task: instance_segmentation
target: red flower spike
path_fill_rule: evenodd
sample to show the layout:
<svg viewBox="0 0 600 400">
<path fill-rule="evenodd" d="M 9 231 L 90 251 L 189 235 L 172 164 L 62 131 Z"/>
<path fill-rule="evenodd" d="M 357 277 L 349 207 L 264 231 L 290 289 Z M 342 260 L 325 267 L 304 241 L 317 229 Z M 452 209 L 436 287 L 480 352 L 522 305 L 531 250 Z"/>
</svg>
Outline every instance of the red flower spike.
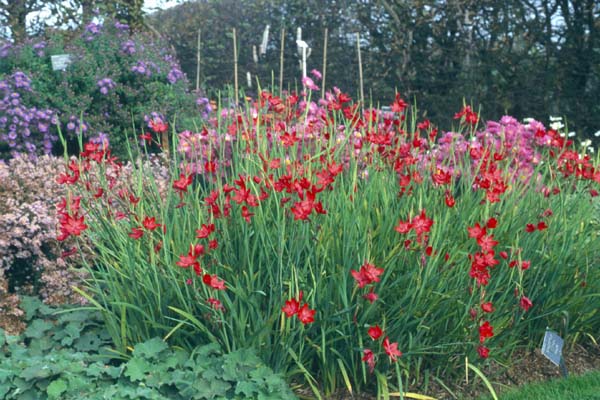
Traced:
<svg viewBox="0 0 600 400">
<path fill-rule="evenodd" d="M 388 337 L 386 337 L 383 342 L 383 346 L 386 353 L 389 357 L 390 361 L 394 362 L 397 361 L 397 357 L 403 356 L 402 355 L 402 354 L 398 349 L 398 343 L 396 342 L 390 343 Z"/>
<path fill-rule="evenodd" d="M 381 328 L 377 325 L 373 326 L 368 329 L 368 334 L 371 338 L 372 340 L 376 340 L 380 338 L 383 334 L 383 332 Z"/>
</svg>

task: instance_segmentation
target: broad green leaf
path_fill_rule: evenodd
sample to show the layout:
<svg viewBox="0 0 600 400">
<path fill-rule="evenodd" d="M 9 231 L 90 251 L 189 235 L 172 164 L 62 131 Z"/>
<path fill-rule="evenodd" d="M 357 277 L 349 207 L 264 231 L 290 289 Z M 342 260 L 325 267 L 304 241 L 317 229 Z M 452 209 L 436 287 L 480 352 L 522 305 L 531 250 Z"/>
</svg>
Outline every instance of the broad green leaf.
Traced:
<svg viewBox="0 0 600 400">
<path fill-rule="evenodd" d="M 144 380 L 147 374 L 153 371 L 153 369 L 156 367 L 144 359 L 140 358 L 133 358 L 126 363 L 124 376 L 128 377 L 133 381 L 139 381 Z"/>
<path fill-rule="evenodd" d="M 51 382 L 46 389 L 49 399 L 58 399 L 62 393 L 66 391 L 68 386 L 66 381 L 63 379 L 58 379 Z"/>
<path fill-rule="evenodd" d="M 134 357 L 150 358 L 156 358 L 158 354 L 167 349 L 168 345 L 162 339 L 158 338 L 153 338 L 142 343 L 138 344 L 134 347 L 133 354 Z"/>
<path fill-rule="evenodd" d="M 53 323 L 44 320 L 38 319 L 34 319 L 29 325 L 25 331 L 24 335 L 29 338 L 36 338 L 38 339 L 44 336 L 46 332 L 50 330 L 54 327 Z"/>
</svg>

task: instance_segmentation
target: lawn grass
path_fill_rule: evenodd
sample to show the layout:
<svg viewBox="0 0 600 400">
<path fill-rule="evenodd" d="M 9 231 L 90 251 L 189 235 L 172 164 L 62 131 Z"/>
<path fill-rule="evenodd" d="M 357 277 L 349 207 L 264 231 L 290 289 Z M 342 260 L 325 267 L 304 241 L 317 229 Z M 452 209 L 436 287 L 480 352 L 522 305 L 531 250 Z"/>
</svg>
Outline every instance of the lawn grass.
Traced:
<svg viewBox="0 0 600 400">
<path fill-rule="evenodd" d="M 600 400 L 600 371 L 594 371 L 578 376 L 571 376 L 567 378 L 559 378 L 544 382 L 528 384 L 518 388 L 511 389 L 505 392 L 498 394 L 498 398 L 502 400 Z M 483 396 L 477 400 L 486 400 L 491 399 L 491 396 Z"/>
</svg>

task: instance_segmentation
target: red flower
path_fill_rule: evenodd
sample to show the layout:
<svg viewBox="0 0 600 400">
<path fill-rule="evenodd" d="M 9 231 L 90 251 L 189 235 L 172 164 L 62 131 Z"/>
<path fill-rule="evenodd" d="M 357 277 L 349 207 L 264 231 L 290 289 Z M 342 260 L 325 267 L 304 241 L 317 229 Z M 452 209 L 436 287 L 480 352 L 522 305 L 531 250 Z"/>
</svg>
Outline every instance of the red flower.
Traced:
<svg viewBox="0 0 600 400">
<path fill-rule="evenodd" d="M 206 273 L 203 277 L 203 282 L 214 289 L 219 290 L 225 290 L 226 288 L 225 283 L 223 280 L 219 279 L 217 275 L 215 274 L 211 275 Z"/>
<path fill-rule="evenodd" d="M 129 234 L 130 237 L 136 240 L 141 238 L 144 234 L 144 231 L 140 228 L 134 228 L 136 227 L 132 228 L 130 233 Z"/>
<path fill-rule="evenodd" d="M 485 302 L 487 303 L 482 303 L 481 306 L 482 311 L 483 311 L 486 313 L 490 313 L 494 311 L 494 310 L 493 306 L 491 302 Z"/>
<path fill-rule="evenodd" d="M 383 332 L 381 328 L 377 325 L 373 326 L 368 329 L 368 334 L 371 338 L 372 340 L 376 340 L 380 338 L 382 336 Z"/>
<path fill-rule="evenodd" d="M 370 292 L 362 296 L 364 298 L 372 304 L 378 299 L 378 295 L 372 290 Z"/>
<path fill-rule="evenodd" d="M 280 135 L 280 139 L 282 143 L 283 146 L 286 147 L 293 146 L 297 141 L 298 143 L 299 139 L 295 134 L 291 135 L 287 132 L 286 132 L 282 135 Z"/>
<path fill-rule="evenodd" d="M 527 224 L 526 227 L 526 232 L 531 233 L 535 231 L 536 229 L 536 227 L 532 224 Z"/>
<path fill-rule="evenodd" d="M 305 325 L 309 323 L 315 322 L 314 321 L 314 316 L 317 310 L 313 310 L 309 309 L 307 304 L 305 304 L 298 310 L 297 315 L 298 319 Z"/>
<path fill-rule="evenodd" d="M 84 221 L 84 216 L 78 217 L 77 213 L 72 216 L 67 213 L 63 213 L 60 218 L 60 225 L 61 234 L 58 240 L 62 240 L 66 239 L 69 235 L 80 236 L 81 232 L 88 228 Z"/>
<path fill-rule="evenodd" d="M 150 141 L 152 140 L 152 136 L 149 132 L 145 132 L 144 134 L 139 135 L 139 138 L 142 140 L 146 141 Z"/>
<path fill-rule="evenodd" d="M 191 184 L 193 179 L 191 175 L 180 174 L 179 179 L 173 182 L 173 188 L 181 193 L 186 192 L 187 192 L 187 187 Z"/>
<path fill-rule="evenodd" d="M 402 113 L 403 111 L 408 105 L 401 97 L 399 93 L 397 93 L 395 97 L 395 99 L 391 106 L 391 111 L 396 113 Z"/>
<path fill-rule="evenodd" d="M 402 234 L 404 234 L 409 233 L 412 228 L 412 224 L 409 222 L 411 221 L 399 221 L 397 226 L 394 229 L 398 232 Z"/>
<path fill-rule="evenodd" d="M 526 260 L 521 262 L 521 268 L 522 270 L 526 270 L 530 268 L 530 266 L 531 262 L 528 260 Z"/>
<path fill-rule="evenodd" d="M 444 170 L 439 170 L 439 169 L 435 172 L 437 173 L 432 173 L 432 179 L 434 183 L 434 184 L 439 185 L 449 184 L 451 181 L 451 174 L 448 172 Z"/>
<path fill-rule="evenodd" d="M 143 226 L 148 230 L 152 231 L 161 226 L 161 224 L 157 224 L 156 222 L 156 218 L 155 217 L 149 218 L 151 217 L 145 217 L 143 221 Z"/>
<path fill-rule="evenodd" d="M 508 257 L 508 253 L 506 251 L 502 251 L 499 253 L 500 257 L 501 257 L 506 260 Z"/>
<path fill-rule="evenodd" d="M 190 245 L 190 249 L 187 255 L 179 255 L 179 261 L 175 264 L 183 268 L 193 267 L 194 271 L 198 277 L 203 272 L 197 259 L 198 257 L 204 254 L 204 247 L 198 244 L 196 245 Z"/>
<path fill-rule="evenodd" d="M 488 338 L 490 338 L 494 336 L 493 327 L 488 323 L 490 322 L 486 321 L 479 327 L 479 335 L 480 343 L 482 343 Z"/>
<path fill-rule="evenodd" d="M 418 237 L 425 233 L 430 232 L 431 227 L 433 224 L 433 220 L 426 217 L 425 210 L 422 210 L 420 214 L 412 219 L 411 224 L 412 222 L 412 227 L 416 232 Z"/>
<path fill-rule="evenodd" d="M 445 201 L 446 205 L 450 208 L 454 207 L 454 206 L 456 203 L 455 199 L 449 191 L 446 191 L 445 194 Z"/>
<path fill-rule="evenodd" d="M 158 118 L 149 121 L 149 127 L 156 133 L 163 133 L 167 131 L 168 129 L 168 125 L 164 122 Z"/>
<path fill-rule="evenodd" d="M 203 238 L 207 238 L 209 235 L 215 231 L 215 225 L 213 224 L 205 225 L 207 224 L 202 224 L 201 229 L 196 230 L 196 237 L 201 239 Z"/>
<path fill-rule="evenodd" d="M 538 223 L 537 228 L 537 229 L 541 231 L 546 229 L 548 228 L 547 224 L 543 221 L 542 221 Z"/>
<path fill-rule="evenodd" d="M 495 241 L 493 235 L 481 235 L 477 240 L 478 245 L 482 248 L 482 252 L 489 252 L 493 250 L 493 247 L 497 245 L 498 243 L 499 242 Z"/>
<path fill-rule="evenodd" d="M 383 346 L 386 353 L 389 357 L 391 359 L 389 360 L 394 362 L 397 361 L 397 357 L 403 356 L 402 355 L 402 354 L 398 349 L 398 343 L 396 342 L 390 343 L 388 337 L 386 337 L 383 342 Z"/>
<path fill-rule="evenodd" d="M 454 119 L 459 119 L 464 116 L 464 122 L 471 125 L 476 125 L 478 121 L 478 114 L 473 111 L 472 111 L 470 106 L 465 106 L 460 112 L 455 114 Z"/>
<path fill-rule="evenodd" d="M 369 367 L 369 371 L 372 373 L 374 370 L 375 365 L 376 361 L 375 360 L 374 353 L 369 349 L 365 349 L 364 348 L 363 353 L 362 361 L 366 362 Z"/>
<path fill-rule="evenodd" d="M 209 249 L 213 250 L 217 248 L 218 247 L 218 243 L 217 239 L 213 239 L 208 242 Z"/>
<path fill-rule="evenodd" d="M 249 222 L 250 224 L 250 218 L 255 215 L 254 214 L 254 213 L 249 212 L 248 207 L 246 206 L 242 206 L 242 210 L 241 212 L 242 216 L 248 224 Z"/>
<path fill-rule="evenodd" d="M 496 219 L 492 217 L 487 222 L 486 227 L 490 229 L 492 229 L 496 228 L 497 224 L 497 220 Z"/>
<path fill-rule="evenodd" d="M 209 305 L 214 309 L 220 311 L 224 311 L 225 309 L 220 300 L 211 297 L 206 300 Z"/>
<path fill-rule="evenodd" d="M 483 346 L 478 346 L 478 347 L 477 351 L 480 357 L 486 359 L 484 358 L 488 358 L 489 354 L 489 350 L 487 347 Z"/>
<path fill-rule="evenodd" d="M 295 315 L 299 311 L 300 307 L 300 305 L 299 301 L 295 299 L 291 299 L 286 301 L 284 306 L 282 307 L 282 311 L 285 313 L 287 317 L 291 317 Z"/>
<path fill-rule="evenodd" d="M 469 238 L 473 238 L 478 239 L 482 236 L 486 234 L 486 227 L 482 228 L 479 224 L 480 223 L 476 223 L 473 227 L 468 227 L 467 229 Z"/>
<path fill-rule="evenodd" d="M 533 305 L 533 304 L 529 298 L 525 296 L 522 296 L 520 300 L 520 306 L 526 313 Z"/>
<path fill-rule="evenodd" d="M 359 288 L 363 288 L 365 286 L 374 282 L 379 282 L 380 280 L 379 276 L 385 271 L 381 268 L 377 268 L 375 265 L 365 262 L 361 267 L 359 271 L 351 270 L 352 277 L 357 281 Z"/>
</svg>

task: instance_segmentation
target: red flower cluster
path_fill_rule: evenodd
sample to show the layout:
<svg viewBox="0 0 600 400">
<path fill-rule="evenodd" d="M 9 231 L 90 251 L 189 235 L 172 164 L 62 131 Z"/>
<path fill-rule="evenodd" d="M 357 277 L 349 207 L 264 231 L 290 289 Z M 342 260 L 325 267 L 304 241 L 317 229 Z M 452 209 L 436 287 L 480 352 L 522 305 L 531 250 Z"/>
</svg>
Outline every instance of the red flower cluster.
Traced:
<svg viewBox="0 0 600 400">
<path fill-rule="evenodd" d="M 382 344 L 383 349 L 389 358 L 390 362 L 394 362 L 397 361 L 397 358 L 402 356 L 402 352 L 398 350 L 398 342 L 390 342 L 388 335 L 383 339 Z M 376 359 L 375 355 L 372 350 L 367 348 L 363 350 L 363 354 L 362 361 L 366 362 L 368 366 L 371 373 L 373 372 L 376 364 Z M 384 334 L 383 330 L 378 325 L 374 325 L 376 326 L 371 326 L 368 330 L 368 334 L 373 341 L 380 339 Z"/>
<path fill-rule="evenodd" d="M 314 322 L 314 317 L 316 310 L 309 309 L 308 305 L 307 303 L 301 304 L 303 293 L 301 290 L 299 293 L 298 299 L 294 298 L 286 301 L 284 306 L 282 307 L 282 311 L 289 319 L 295 315 L 297 316 L 301 323 L 306 324 Z"/>
<path fill-rule="evenodd" d="M 468 124 L 473 125 L 473 126 L 477 124 L 479 119 L 478 114 L 473 111 L 472 111 L 471 107 L 467 105 L 468 106 L 464 106 L 462 110 L 454 115 L 454 119 L 460 119 L 464 117 L 464 123 Z"/>
<path fill-rule="evenodd" d="M 418 244 L 425 243 L 428 241 L 428 237 L 427 233 L 429 233 L 434 222 L 434 221 L 426 216 L 426 210 L 421 210 L 420 214 L 416 216 L 411 220 L 404 221 L 400 220 L 395 228 L 398 233 L 404 234 L 408 234 L 413 229 L 417 235 L 416 240 Z"/>
<path fill-rule="evenodd" d="M 351 274 L 358 284 L 359 288 L 363 288 L 367 285 L 380 281 L 379 276 L 385 271 L 381 268 L 377 268 L 374 264 L 371 264 L 365 261 L 365 262 L 361 267 L 359 271 L 351 269 Z"/>
</svg>

